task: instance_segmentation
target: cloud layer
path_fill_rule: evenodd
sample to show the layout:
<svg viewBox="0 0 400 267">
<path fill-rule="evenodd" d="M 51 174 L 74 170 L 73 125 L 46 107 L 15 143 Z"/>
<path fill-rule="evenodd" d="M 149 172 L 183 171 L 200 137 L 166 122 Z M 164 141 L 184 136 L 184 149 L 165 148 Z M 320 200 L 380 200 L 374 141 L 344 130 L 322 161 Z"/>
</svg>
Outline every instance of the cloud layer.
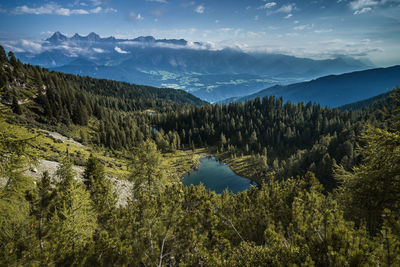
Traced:
<svg viewBox="0 0 400 267">
<path fill-rule="evenodd" d="M 118 10 L 111 8 L 103 9 L 100 5 L 91 9 L 72 9 L 63 7 L 56 3 L 50 1 L 50 3 L 43 5 L 39 7 L 29 7 L 26 5 L 21 6 L 17 6 L 11 13 L 17 15 L 29 14 L 40 15 L 58 15 L 63 16 L 80 15 L 97 14 L 102 12 L 107 13 L 115 12 Z"/>
</svg>

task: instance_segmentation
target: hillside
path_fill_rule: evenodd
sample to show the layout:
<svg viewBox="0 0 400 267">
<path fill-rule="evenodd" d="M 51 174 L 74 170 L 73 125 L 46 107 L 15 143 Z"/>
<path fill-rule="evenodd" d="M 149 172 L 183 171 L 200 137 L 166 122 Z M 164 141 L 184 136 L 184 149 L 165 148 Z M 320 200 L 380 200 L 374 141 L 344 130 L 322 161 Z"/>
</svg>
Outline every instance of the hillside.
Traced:
<svg viewBox="0 0 400 267">
<path fill-rule="evenodd" d="M 234 266 L 396 266 L 400 264 L 399 199 L 400 89 L 394 90 L 390 100 L 381 102 L 387 111 L 384 115 L 372 106 L 370 110 L 342 111 L 310 103 L 284 104 L 282 98 L 268 97 L 224 105 L 190 105 L 193 98 L 184 93 L 176 96 L 173 92 L 123 83 L 52 72 L 36 66 L 24 65 L 10 53 L 8 57 L 0 50 L 0 86 L 1 90 L 0 117 L 0 266 L 11 266 Z M 258 185 L 236 194 L 226 191 L 219 195 L 203 186 L 184 186 L 180 179 L 184 173 L 196 168 L 200 157 L 213 155 L 229 164 L 236 173 L 257 181 Z M 169 100 L 162 99 L 166 94 Z"/>
<path fill-rule="evenodd" d="M 284 86 L 278 85 L 262 90 L 254 94 L 243 97 L 227 99 L 221 102 L 226 103 L 237 101 L 241 101 L 250 100 L 258 97 L 273 96 L 282 97 L 284 101 L 289 101 L 293 103 L 304 102 L 310 101 L 324 106 L 337 107 L 369 98 L 384 93 L 393 88 L 400 82 L 400 66 L 393 66 L 393 67 L 373 69 L 348 73 L 340 75 L 330 75 L 306 82 L 292 84 Z"/>
<path fill-rule="evenodd" d="M 387 92 L 364 100 L 344 105 L 339 107 L 340 110 L 353 110 L 372 109 L 381 108 L 391 102 L 389 98 L 391 94 L 391 92 Z"/>
</svg>

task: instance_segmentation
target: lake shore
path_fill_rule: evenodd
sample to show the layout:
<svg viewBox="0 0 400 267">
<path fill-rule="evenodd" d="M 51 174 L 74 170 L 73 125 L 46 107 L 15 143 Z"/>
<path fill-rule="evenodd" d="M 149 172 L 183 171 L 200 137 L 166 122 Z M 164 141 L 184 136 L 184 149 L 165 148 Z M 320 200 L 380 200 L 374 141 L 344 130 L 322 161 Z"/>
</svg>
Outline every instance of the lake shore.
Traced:
<svg viewBox="0 0 400 267">
<path fill-rule="evenodd" d="M 203 184 L 206 189 L 214 191 L 218 194 L 222 193 L 226 190 L 230 191 L 228 192 L 238 193 L 249 189 L 251 184 L 253 183 L 252 180 L 246 178 L 238 175 L 224 162 L 220 160 L 214 156 L 209 156 L 200 158 L 199 168 L 183 175 L 181 179 L 182 183 L 187 186 L 192 185 L 198 185 Z"/>
<path fill-rule="evenodd" d="M 257 174 L 257 166 L 254 166 L 251 156 L 244 156 L 233 158 L 229 156 L 227 152 L 219 152 L 214 146 L 209 148 L 197 148 L 193 151 L 191 151 L 196 158 L 194 163 L 191 167 L 190 170 L 182 174 L 180 180 L 182 180 L 183 175 L 187 173 L 198 169 L 199 163 L 201 158 L 206 157 L 215 157 L 219 161 L 224 163 L 237 175 L 247 179 L 260 185 L 262 182 L 260 178 Z"/>
</svg>

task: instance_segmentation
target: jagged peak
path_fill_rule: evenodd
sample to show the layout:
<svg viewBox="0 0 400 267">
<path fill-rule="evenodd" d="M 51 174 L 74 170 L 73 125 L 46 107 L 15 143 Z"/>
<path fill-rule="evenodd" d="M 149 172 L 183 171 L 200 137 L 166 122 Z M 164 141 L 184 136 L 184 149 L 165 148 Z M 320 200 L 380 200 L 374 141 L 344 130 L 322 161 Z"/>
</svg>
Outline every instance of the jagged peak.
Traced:
<svg viewBox="0 0 400 267">
<path fill-rule="evenodd" d="M 158 42 L 165 43 L 169 43 L 186 46 L 188 42 L 184 39 L 157 39 L 152 36 L 141 36 L 131 39 L 118 39 L 113 36 L 106 37 L 102 38 L 98 33 L 92 32 L 85 36 L 75 33 L 72 37 L 68 37 L 60 32 L 61 31 L 56 31 L 53 35 L 46 40 L 53 43 L 57 43 L 69 40 L 78 41 L 102 41 L 106 42 L 123 41 L 129 41 L 129 40 L 138 42 L 147 43 L 154 43 Z"/>
<path fill-rule="evenodd" d="M 87 37 L 90 38 L 101 38 L 99 35 L 94 32 L 92 32 L 88 34 Z"/>
<path fill-rule="evenodd" d="M 56 41 L 63 41 L 67 39 L 67 36 L 62 34 L 60 31 L 56 31 L 52 36 L 47 39 L 47 41 L 53 42 Z"/>
<path fill-rule="evenodd" d="M 132 40 L 135 40 L 133 41 L 148 42 L 154 42 L 157 40 L 152 36 L 141 36 L 139 37 L 138 37 Z"/>
</svg>

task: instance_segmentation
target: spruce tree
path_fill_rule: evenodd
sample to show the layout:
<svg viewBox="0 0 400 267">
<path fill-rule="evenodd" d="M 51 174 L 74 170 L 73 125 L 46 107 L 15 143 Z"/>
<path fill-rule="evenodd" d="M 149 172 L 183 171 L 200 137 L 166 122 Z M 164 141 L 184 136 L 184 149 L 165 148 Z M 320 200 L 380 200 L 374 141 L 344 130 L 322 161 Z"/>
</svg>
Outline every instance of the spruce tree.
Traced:
<svg viewBox="0 0 400 267">
<path fill-rule="evenodd" d="M 12 104 L 12 106 L 11 106 L 14 113 L 18 114 L 16 115 L 21 115 L 22 113 L 21 107 L 20 106 L 16 97 L 13 97 Z"/>
<path fill-rule="evenodd" d="M 8 60 L 5 50 L 4 50 L 3 46 L 0 45 L 0 63 L 4 63 L 8 62 Z"/>
<path fill-rule="evenodd" d="M 90 193 L 86 191 L 84 185 L 80 184 L 75 178 L 75 174 L 71 163 L 66 157 L 57 169 L 57 175 L 61 180 L 58 186 L 57 196 L 54 201 L 54 207 L 55 211 L 50 221 L 50 226 L 48 237 L 48 243 L 56 265 L 80 265 L 84 263 L 86 257 L 87 247 L 93 239 L 93 235 L 97 227 L 97 217 L 93 207 L 93 203 L 90 197 Z"/>
<path fill-rule="evenodd" d="M 106 218 L 114 207 L 115 208 L 116 201 L 115 197 L 113 193 L 112 186 L 110 180 L 106 179 L 104 172 L 104 167 L 102 163 L 95 157 L 91 154 L 87 162 L 85 170 L 83 176 L 83 183 L 85 184 L 87 192 L 90 192 L 90 196 L 99 215 L 102 222 Z"/>
</svg>

